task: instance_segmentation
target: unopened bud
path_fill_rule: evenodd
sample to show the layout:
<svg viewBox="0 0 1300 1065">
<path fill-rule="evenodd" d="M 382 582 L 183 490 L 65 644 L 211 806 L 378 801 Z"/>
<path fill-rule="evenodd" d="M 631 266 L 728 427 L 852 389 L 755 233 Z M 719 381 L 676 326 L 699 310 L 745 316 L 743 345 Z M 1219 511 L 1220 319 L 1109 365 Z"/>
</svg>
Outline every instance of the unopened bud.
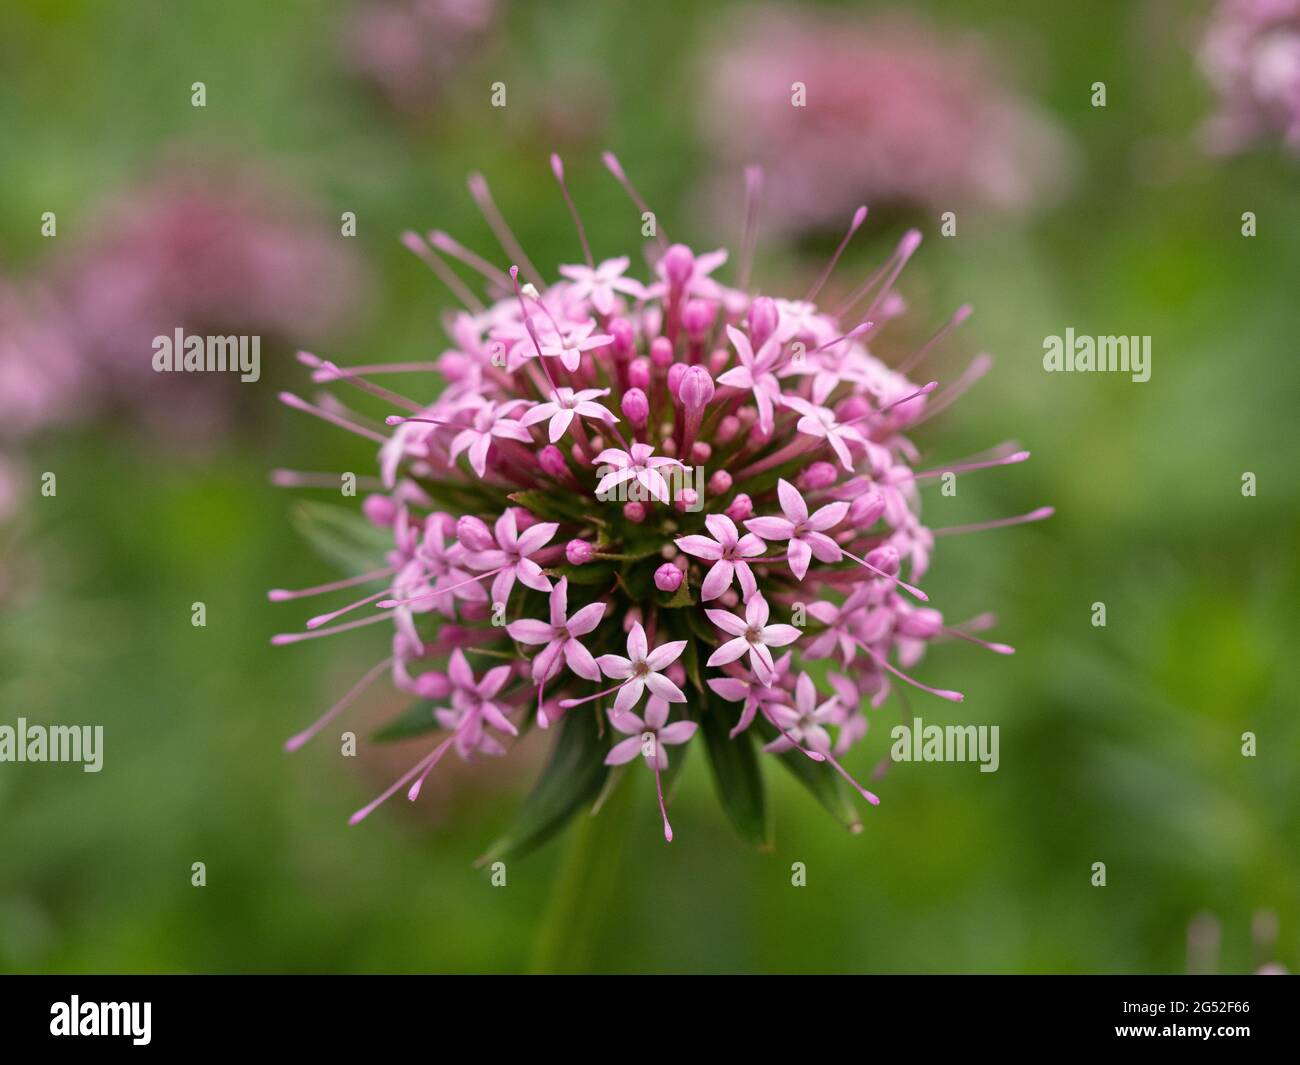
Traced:
<svg viewBox="0 0 1300 1065">
<path fill-rule="evenodd" d="M 726 509 L 725 514 L 734 522 L 738 523 L 753 516 L 753 502 L 747 494 L 741 492 Z"/>
<path fill-rule="evenodd" d="M 538 461 L 541 468 L 548 476 L 558 479 L 566 478 L 568 473 L 568 466 L 562 451 L 555 444 L 548 444 L 538 452 Z"/>
<path fill-rule="evenodd" d="M 751 303 L 748 314 L 749 323 L 750 343 L 756 353 L 775 331 L 779 322 L 779 312 L 774 301 L 769 297 L 758 297 Z"/>
<path fill-rule="evenodd" d="M 839 469 L 830 463 L 823 461 L 811 463 L 798 479 L 798 486 L 805 491 L 827 488 L 839 479 Z"/>
<path fill-rule="evenodd" d="M 645 393 L 640 387 L 632 387 L 624 394 L 621 404 L 621 410 L 635 430 L 645 428 L 649 414 L 649 402 Z"/>
<path fill-rule="evenodd" d="M 715 393 L 714 383 L 707 370 L 700 366 L 692 366 L 687 368 L 681 379 L 678 389 L 678 398 L 687 412 L 697 413 L 703 410 L 713 398 Z"/>
<path fill-rule="evenodd" d="M 458 541 L 467 549 L 474 552 L 481 552 L 491 550 L 496 546 L 490 530 L 482 520 L 473 516 L 467 515 L 461 517 L 456 525 L 455 534 Z"/>
<path fill-rule="evenodd" d="M 373 494 L 366 497 L 362 505 L 362 510 L 364 517 L 377 527 L 392 527 L 398 512 L 398 505 L 387 496 L 380 494 Z"/>
<path fill-rule="evenodd" d="M 654 583 L 659 590 L 668 593 L 676 592 L 683 582 L 683 573 L 678 567 L 669 562 L 661 565 L 654 571 Z"/>
<path fill-rule="evenodd" d="M 576 538 L 571 540 L 566 544 L 565 553 L 566 560 L 572 565 L 581 566 L 591 561 L 594 555 L 594 550 L 590 542 Z"/>
<path fill-rule="evenodd" d="M 865 529 L 875 524 L 885 510 L 885 500 L 881 493 L 871 489 L 853 501 L 847 515 L 848 525 L 860 529 Z"/>
</svg>

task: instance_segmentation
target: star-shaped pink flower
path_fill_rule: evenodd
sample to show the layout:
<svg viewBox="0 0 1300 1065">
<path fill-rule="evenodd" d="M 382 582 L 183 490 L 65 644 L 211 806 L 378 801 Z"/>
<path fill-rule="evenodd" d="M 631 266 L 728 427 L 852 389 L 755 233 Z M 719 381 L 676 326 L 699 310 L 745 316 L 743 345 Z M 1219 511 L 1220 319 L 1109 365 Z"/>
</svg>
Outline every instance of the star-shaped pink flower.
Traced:
<svg viewBox="0 0 1300 1065">
<path fill-rule="evenodd" d="M 614 312 L 616 305 L 616 293 L 620 292 L 637 299 L 645 298 L 646 291 L 644 286 L 636 280 L 622 276 L 628 268 L 630 260 L 626 255 L 606 260 L 595 267 L 580 265 L 560 265 L 559 273 L 573 282 L 569 294 L 576 300 L 590 299 L 591 303 L 600 314 L 607 316 Z"/>
<path fill-rule="evenodd" d="M 686 701 L 685 695 L 669 678 L 660 672 L 680 656 L 686 645 L 686 640 L 668 642 L 657 647 L 652 651 L 648 649 L 646 633 L 639 622 L 634 624 L 628 634 L 627 643 L 628 658 L 607 653 L 596 660 L 601 671 L 609 678 L 626 681 L 619 687 L 612 713 L 614 717 L 623 714 L 636 705 L 645 689 L 669 702 L 681 703 Z"/>
<path fill-rule="evenodd" d="M 474 413 L 472 425 L 458 433 L 451 442 L 450 457 L 453 462 L 467 448 L 471 467 L 479 477 L 485 476 L 487 455 L 494 437 L 512 439 L 528 444 L 532 444 L 532 438 L 527 429 L 517 420 L 509 415 L 525 401 L 518 400 L 500 404 L 486 402 Z"/>
<path fill-rule="evenodd" d="M 742 364 L 729 370 L 717 377 L 718 384 L 752 391 L 759 415 L 759 425 L 764 433 L 770 433 L 774 426 L 774 408 L 782 399 L 779 382 L 771 371 L 779 357 L 781 346 L 775 336 L 767 340 L 755 356 L 748 337 L 733 326 L 727 325 L 727 334 Z"/>
<path fill-rule="evenodd" d="M 768 705 L 768 711 L 783 734 L 764 746 L 764 750 L 773 753 L 781 753 L 800 746 L 823 755 L 830 753 L 833 744 L 825 726 L 836 723 L 839 706 L 837 697 L 833 696 L 819 705 L 815 685 L 807 672 L 801 673 L 796 684 L 794 707 L 786 705 Z"/>
<path fill-rule="evenodd" d="M 493 526 L 498 549 L 477 552 L 470 557 L 469 564 L 480 570 L 501 569 L 493 581 L 491 592 L 493 602 L 506 603 L 516 580 L 535 590 L 550 592 L 552 585 L 538 564 L 529 557 L 551 541 L 559 529 L 558 523 L 538 522 L 519 534 L 513 508 L 507 508 Z"/>
<path fill-rule="evenodd" d="M 505 665 L 488 670 L 481 680 L 476 680 L 463 652 L 458 647 L 449 658 L 448 676 L 453 686 L 451 709 L 437 709 L 434 716 L 442 726 L 454 733 L 457 752 L 465 759 L 476 751 L 491 754 L 504 754 L 504 749 L 496 739 L 484 731 L 484 722 L 506 735 L 517 736 L 519 730 L 508 720 L 504 709 L 493 700 L 509 678 L 513 667 Z"/>
<path fill-rule="evenodd" d="M 769 647 L 782 647 L 792 643 L 800 637 L 800 631 L 793 626 L 782 624 L 769 625 L 770 608 L 762 594 L 755 594 L 745 605 L 745 618 L 721 610 L 707 609 L 706 616 L 720 629 L 734 637 L 715 650 L 706 663 L 710 667 L 720 666 L 735 661 L 748 652 L 750 667 L 762 684 L 770 686 L 775 676 L 775 667 Z"/>
<path fill-rule="evenodd" d="M 597 496 L 602 497 L 623 482 L 634 479 L 645 489 L 651 498 L 663 503 L 670 503 L 668 483 L 658 469 L 664 467 L 682 467 L 681 461 L 667 457 L 654 457 L 652 445 L 641 443 L 633 443 L 630 452 L 612 448 L 604 450 L 592 460 L 594 465 L 613 467 L 612 471 L 604 475 L 596 487 Z"/>
<path fill-rule="evenodd" d="M 611 711 L 609 716 L 612 726 L 629 737 L 615 745 L 604 760 L 609 765 L 625 764 L 641 753 L 649 766 L 662 770 L 668 769 L 668 758 L 664 745 L 677 745 L 687 742 L 695 733 L 698 727 L 696 722 L 683 720 L 667 724 L 670 709 L 668 701 L 661 697 L 653 695 L 648 699 L 644 720 L 631 710 L 618 714 Z"/>
<path fill-rule="evenodd" d="M 833 411 L 828 408 L 815 405 L 799 397 L 784 396 L 783 403 L 803 415 L 796 424 L 797 431 L 826 440 L 846 470 L 853 471 L 853 462 L 846 441 L 857 443 L 865 448 L 867 442 L 856 429 L 849 425 L 839 423 Z"/>
<path fill-rule="evenodd" d="M 811 515 L 802 496 L 795 487 L 784 479 L 779 479 L 777 489 L 784 517 L 773 516 L 748 519 L 745 523 L 747 529 L 766 540 L 788 540 L 787 558 L 793 574 L 800 580 L 804 578 L 813 555 L 821 562 L 831 563 L 841 561 L 842 555 L 841 548 L 824 532 L 843 520 L 851 504 L 841 501 L 825 505 Z"/>
<path fill-rule="evenodd" d="M 581 353 L 610 344 L 614 338 L 606 334 L 593 334 L 597 324 L 593 318 L 586 322 L 574 325 L 562 333 L 552 330 L 548 336 L 542 335 L 540 349 L 543 356 L 560 358 L 565 368 L 571 372 L 576 372 L 581 364 Z"/>
<path fill-rule="evenodd" d="M 580 609 L 571 618 L 567 616 L 567 578 L 561 578 L 550 593 L 550 623 L 525 618 L 506 625 L 507 633 L 514 639 L 526 644 L 543 644 L 547 645 L 533 658 L 532 669 L 533 679 L 539 683 L 558 674 L 561 656 L 575 674 L 588 680 L 600 680 L 601 674 L 596 661 L 579 639 L 594 630 L 607 610 L 604 603 L 596 602 Z"/>
<path fill-rule="evenodd" d="M 519 420 L 523 426 L 531 426 L 549 418 L 548 435 L 552 443 L 558 442 L 570 426 L 575 416 L 589 417 L 607 423 L 612 423 L 618 420 L 608 409 L 593 400 L 609 395 L 610 389 L 587 389 L 576 392 L 570 387 L 560 387 L 551 393 L 551 400 L 534 406 Z"/>
<path fill-rule="evenodd" d="M 766 545 L 758 536 L 748 533 L 742 537 L 733 521 L 724 514 L 710 514 L 704 521 L 713 538 L 695 534 L 677 538 L 675 542 L 679 549 L 692 556 L 714 562 L 702 583 L 701 592 L 702 602 L 716 599 L 732 585 L 733 576 L 738 578 L 745 601 L 749 600 L 757 590 L 756 580 L 746 559 L 762 555 Z"/>
</svg>

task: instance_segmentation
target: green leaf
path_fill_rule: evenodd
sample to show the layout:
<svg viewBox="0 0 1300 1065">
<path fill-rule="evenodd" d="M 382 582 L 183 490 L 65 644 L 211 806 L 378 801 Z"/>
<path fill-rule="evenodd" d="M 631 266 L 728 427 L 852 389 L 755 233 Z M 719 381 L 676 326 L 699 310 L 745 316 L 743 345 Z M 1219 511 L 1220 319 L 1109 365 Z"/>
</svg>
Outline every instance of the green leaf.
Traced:
<svg viewBox="0 0 1300 1065">
<path fill-rule="evenodd" d="M 854 834 L 862 831 L 862 822 L 852 789 L 827 762 L 816 762 L 797 750 L 791 750 L 775 756 L 785 767 L 837 821 Z M 779 736 L 780 732 L 760 715 L 752 727 L 759 728 L 766 740 L 771 741 Z"/>
<path fill-rule="evenodd" d="M 670 596 L 660 592 L 659 599 L 659 606 L 670 609 L 678 609 L 694 606 L 694 599 L 691 592 L 689 581 L 684 579 L 676 591 Z"/>
<path fill-rule="evenodd" d="M 547 574 L 556 578 L 568 578 L 570 585 L 607 585 L 612 584 L 616 570 L 612 562 L 594 561 L 581 566 L 563 565 L 545 568 Z"/>
<path fill-rule="evenodd" d="M 566 714 L 557 729 L 558 735 L 549 761 L 512 825 L 475 864 L 481 865 L 496 860 L 522 857 L 540 846 L 561 830 L 575 814 L 600 793 L 609 770 L 604 761 L 608 748 L 607 742 L 599 735 L 595 713 L 575 709 Z"/>
<path fill-rule="evenodd" d="M 687 633 L 686 645 L 683 655 L 683 667 L 686 671 L 687 677 L 697 690 L 704 692 L 705 688 L 700 669 L 699 643 Z"/>
<path fill-rule="evenodd" d="M 769 849 L 772 845 L 772 829 L 763 780 L 750 732 L 742 732 L 734 740 L 729 737 L 729 731 L 737 715 L 728 712 L 728 707 L 715 695 L 709 693 L 707 704 L 701 716 L 701 726 L 720 801 L 742 838 L 761 849 Z"/>
<path fill-rule="evenodd" d="M 432 731 L 441 727 L 433 716 L 434 702 L 430 700 L 419 700 L 400 715 L 372 734 L 372 740 L 376 742 L 390 742 L 406 739 Z"/>
<path fill-rule="evenodd" d="M 584 515 L 581 496 L 535 490 L 528 490 L 511 493 L 508 498 L 516 504 L 523 507 L 541 519 L 548 521 L 580 521 Z"/>
<path fill-rule="evenodd" d="M 386 553 L 394 547 L 390 530 L 375 527 L 359 511 L 343 506 L 314 502 L 301 502 L 293 509 L 292 520 L 298 532 L 321 557 L 349 573 L 359 573 L 383 567 Z"/>
</svg>

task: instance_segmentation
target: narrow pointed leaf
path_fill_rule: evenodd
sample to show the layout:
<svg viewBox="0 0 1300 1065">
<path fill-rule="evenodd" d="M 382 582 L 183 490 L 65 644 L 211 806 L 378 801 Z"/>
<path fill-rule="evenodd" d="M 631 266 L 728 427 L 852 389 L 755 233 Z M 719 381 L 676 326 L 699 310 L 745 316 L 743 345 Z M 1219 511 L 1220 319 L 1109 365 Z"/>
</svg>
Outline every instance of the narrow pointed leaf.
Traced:
<svg viewBox="0 0 1300 1065">
<path fill-rule="evenodd" d="M 609 746 L 598 731 L 595 714 L 587 707 L 571 709 L 554 729 L 558 733 L 550 759 L 511 827 L 492 845 L 479 861 L 480 865 L 491 861 L 522 857 L 546 842 L 563 828 L 573 816 L 588 805 L 600 794 L 609 770 L 604 761 Z"/>
</svg>

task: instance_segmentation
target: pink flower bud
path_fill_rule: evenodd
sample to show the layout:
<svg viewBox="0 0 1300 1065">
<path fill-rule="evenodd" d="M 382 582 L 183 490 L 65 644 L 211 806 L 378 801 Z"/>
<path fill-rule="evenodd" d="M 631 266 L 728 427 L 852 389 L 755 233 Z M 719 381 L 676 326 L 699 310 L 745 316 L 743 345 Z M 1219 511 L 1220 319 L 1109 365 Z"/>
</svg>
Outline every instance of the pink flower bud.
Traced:
<svg viewBox="0 0 1300 1065">
<path fill-rule="evenodd" d="M 731 475 L 725 470 L 717 470 L 710 478 L 708 484 L 708 488 L 711 493 L 715 495 L 722 495 L 731 490 L 733 482 Z"/>
<path fill-rule="evenodd" d="M 836 482 L 839 477 L 839 471 L 836 466 L 824 461 L 817 461 L 806 468 L 798 479 L 799 487 L 804 490 L 815 490 L 828 487 Z"/>
<path fill-rule="evenodd" d="M 919 608 L 914 611 L 897 617 L 896 624 L 897 631 L 903 635 L 919 639 L 931 639 L 942 629 L 943 623 L 942 615 L 939 611 L 929 608 Z"/>
<path fill-rule="evenodd" d="M 858 418 L 870 412 L 872 408 L 866 398 L 855 394 L 847 399 L 836 408 L 836 420 L 842 423 L 848 422 Z"/>
<path fill-rule="evenodd" d="M 711 301 L 695 299 L 689 301 L 684 308 L 682 314 L 682 325 L 690 339 L 697 341 L 704 339 L 711 329 L 717 313 L 717 305 Z"/>
<path fill-rule="evenodd" d="M 631 386 L 643 390 L 649 388 L 651 380 L 651 366 L 649 360 L 643 356 L 638 356 L 629 365 L 629 382 Z"/>
<path fill-rule="evenodd" d="M 644 391 L 638 387 L 632 387 L 624 394 L 621 405 L 622 411 L 635 430 L 643 429 L 647 423 L 650 409 L 648 399 Z"/>
<path fill-rule="evenodd" d="M 555 444 L 548 444 L 538 452 L 538 461 L 541 468 L 547 475 L 557 479 L 566 479 L 568 472 L 568 466 L 562 451 Z"/>
<path fill-rule="evenodd" d="M 591 561 L 594 555 L 594 549 L 588 541 L 574 538 L 566 544 L 565 553 L 566 560 L 572 565 L 581 566 Z"/>
<path fill-rule="evenodd" d="M 616 359 L 627 360 L 632 356 L 635 350 L 635 334 L 631 323 L 621 317 L 617 317 L 610 320 L 606 330 L 614 339 L 611 346 Z"/>
<path fill-rule="evenodd" d="M 664 335 L 654 338 L 650 346 L 650 359 L 653 366 L 661 370 L 670 366 L 674 360 L 673 345 Z"/>
<path fill-rule="evenodd" d="M 739 419 L 733 415 L 726 415 L 719 423 L 714 435 L 715 441 L 719 444 L 726 444 L 734 440 L 741 428 Z"/>
<path fill-rule="evenodd" d="M 671 395 L 675 401 L 679 399 L 679 390 L 680 384 L 689 366 L 685 363 L 679 362 L 675 362 L 668 368 L 667 382 L 670 395 Z"/>
<path fill-rule="evenodd" d="M 461 517 L 456 525 L 455 534 L 459 542 L 467 549 L 474 552 L 481 552 L 491 550 L 496 546 L 491 532 L 486 524 L 480 519 L 473 516 L 467 515 Z"/>
<path fill-rule="evenodd" d="M 751 304 L 748 312 L 750 341 L 756 353 L 776 330 L 779 320 L 779 312 L 774 301 L 769 297 L 758 297 Z"/>
<path fill-rule="evenodd" d="M 865 529 L 875 524 L 883 514 L 886 504 L 883 496 L 875 490 L 870 490 L 853 501 L 847 515 L 848 524 L 854 528 Z"/>
<path fill-rule="evenodd" d="M 635 524 L 639 524 L 644 521 L 647 515 L 647 511 L 645 505 L 638 501 L 630 501 L 623 506 L 623 516 L 629 521 Z"/>
<path fill-rule="evenodd" d="M 516 520 L 517 531 L 521 532 L 538 523 L 539 519 L 524 507 L 517 506 L 510 508 L 513 512 Z"/>
<path fill-rule="evenodd" d="M 675 684 L 683 688 L 687 682 L 685 669 L 680 660 L 670 664 L 665 671 L 665 675 Z"/>
<path fill-rule="evenodd" d="M 416 695 L 426 699 L 443 699 L 451 692 L 451 684 L 446 674 L 436 671 L 429 671 L 414 678 L 413 688 Z"/>
<path fill-rule="evenodd" d="M 712 378 L 702 366 L 692 366 L 687 368 L 681 379 L 678 389 L 678 397 L 683 407 L 689 412 L 697 413 L 703 410 L 714 397 L 715 387 Z"/>
<path fill-rule="evenodd" d="M 429 516 L 437 523 L 442 535 L 446 538 L 453 538 L 457 536 L 457 520 L 450 514 L 443 512 L 438 512 Z"/>
<path fill-rule="evenodd" d="M 872 550 L 864 557 L 868 564 L 877 569 L 892 576 L 898 573 L 900 566 L 899 552 L 891 545 L 883 545 Z"/>
<path fill-rule="evenodd" d="M 686 512 L 688 509 L 696 506 L 698 502 L 698 494 L 694 489 L 686 488 L 681 490 L 680 494 L 675 503 L 676 509 L 680 512 Z"/>
<path fill-rule="evenodd" d="M 680 244 L 675 244 L 668 248 L 663 257 L 663 263 L 665 274 L 672 288 L 679 289 L 689 281 L 694 271 L 695 262 L 694 255 L 687 246 Z"/>
<path fill-rule="evenodd" d="M 363 502 L 362 511 L 367 520 L 377 527 L 392 527 L 398 512 L 397 504 L 387 496 L 379 494 L 371 494 Z"/>
<path fill-rule="evenodd" d="M 654 583 L 660 591 L 671 593 L 676 592 L 683 582 L 683 574 L 681 570 L 671 563 L 665 563 L 654 571 Z"/>
<path fill-rule="evenodd" d="M 710 372 L 715 378 L 724 372 L 727 368 L 731 360 L 730 353 L 724 349 L 720 348 L 714 350 L 708 357 L 707 365 Z"/>
<path fill-rule="evenodd" d="M 753 516 L 753 502 L 747 494 L 741 492 L 726 509 L 725 514 L 734 522 L 740 522 Z"/>
<path fill-rule="evenodd" d="M 696 441 L 691 448 L 691 458 L 698 464 L 704 464 L 712 457 L 712 448 L 709 444 L 702 441 Z"/>
</svg>

